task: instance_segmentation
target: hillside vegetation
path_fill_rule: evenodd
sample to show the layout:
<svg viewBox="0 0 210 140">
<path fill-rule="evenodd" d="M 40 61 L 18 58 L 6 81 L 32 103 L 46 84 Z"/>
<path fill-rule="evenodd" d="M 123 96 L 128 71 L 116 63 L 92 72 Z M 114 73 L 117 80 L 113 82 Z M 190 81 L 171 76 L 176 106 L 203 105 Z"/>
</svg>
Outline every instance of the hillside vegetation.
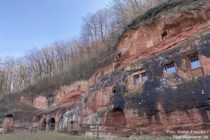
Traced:
<svg viewBox="0 0 210 140">
<path fill-rule="evenodd" d="M 0 118 L 10 113 L 20 111 L 22 111 L 33 112 L 37 110 L 33 107 L 28 105 L 27 105 L 19 103 L 19 99 L 21 95 L 19 94 L 14 94 L 10 95 L 3 95 L 0 99 Z"/>
</svg>

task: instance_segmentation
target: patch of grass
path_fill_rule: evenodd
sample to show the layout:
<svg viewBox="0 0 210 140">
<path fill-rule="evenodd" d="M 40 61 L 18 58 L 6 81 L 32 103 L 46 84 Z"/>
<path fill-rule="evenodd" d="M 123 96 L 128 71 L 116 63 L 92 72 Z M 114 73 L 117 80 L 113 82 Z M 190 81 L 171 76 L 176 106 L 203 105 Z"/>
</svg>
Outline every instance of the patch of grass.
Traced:
<svg viewBox="0 0 210 140">
<path fill-rule="evenodd" d="M 172 138 L 168 137 L 157 137 L 143 136 L 127 138 L 118 137 L 106 136 L 106 138 L 100 138 L 98 139 L 94 137 L 80 136 L 71 136 L 67 134 L 63 133 L 49 132 L 48 133 L 44 132 L 40 132 L 38 133 L 27 133 L 21 134 L 23 133 L 16 134 L 0 135 L 0 140 L 155 140 L 172 140 Z"/>
<path fill-rule="evenodd" d="M 67 134 L 61 133 L 51 132 L 45 133 L 47 132 L 41 132 L 37 133 L 24 133 L 14 134 L 0 135 L 0 140 L 101 140 L 96 138 L 91 138 L 83 136 L 71 136 Z"/>
<path fill-rule="evenodd" d="M 0 135 L 0 140 L 67 140 L 71 138 L 67 135 L 58 133 L 36 133 L 32 134 L 28 133 L 29 134 L 18 133 L 20 134 L 14 134 Z M 75 140 L 77 140 L 76 138 Z"/>
<path fill-rule="evenodd" d="M 3 107 L 0 107 L 0 118 L 4 116 L 8 111 L 9 110 Z"/>
</svg>

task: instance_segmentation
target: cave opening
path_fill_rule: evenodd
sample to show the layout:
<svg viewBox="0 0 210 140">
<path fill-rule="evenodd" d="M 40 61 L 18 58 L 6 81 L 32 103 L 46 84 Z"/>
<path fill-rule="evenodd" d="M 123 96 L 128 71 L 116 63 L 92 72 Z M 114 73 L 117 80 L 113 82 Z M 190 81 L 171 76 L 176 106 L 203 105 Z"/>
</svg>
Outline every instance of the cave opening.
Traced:
<svg viewBox="0 0 210 140">
<path fill-rule="evenodd" d="M 48 122 L 49 128 L 49 130 L 55 130 L 55 118 L 51 118 Z"/>
<path fill-rule="evenodd" d="M 168 34 L 167 31 L 164 31 L 161 35 L 163 41 L 167 39 L 168 38 Z"/>
<path fill-rule="evenodd" d="M 109 126 L 120 126 L 122 127 L 126 125 L 126 119 L 125 114 L 123 110 L 124 109 L 118 108 L 113 108 L 108 114 L 106 120 L 106 124 Z"/>
<path fill-rule="evenodd" d="M 12 119 L 15 117 L 11 114 L 8 114 L 4 117 Z"/>
<path fill-rule="evenodd" d="M 73 131 L 75 130 L 75 121 L 70 121 L 70 130 Z"/>
</svg>

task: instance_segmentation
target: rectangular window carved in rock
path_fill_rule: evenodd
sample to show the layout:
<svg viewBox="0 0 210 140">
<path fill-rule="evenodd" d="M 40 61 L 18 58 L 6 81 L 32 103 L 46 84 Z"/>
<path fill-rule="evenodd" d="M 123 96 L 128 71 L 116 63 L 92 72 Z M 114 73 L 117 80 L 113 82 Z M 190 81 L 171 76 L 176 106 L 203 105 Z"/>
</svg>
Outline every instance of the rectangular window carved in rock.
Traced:
<svg viewBox="0 0 210 140">
<path fill-rule="evenodd" d="M 146 72 L 142 72 L 142 73 L 137 74 L 133 76 L 133 84 L 136 85 L 140 84 L 146 81 L 147 79 L 148 81 L 148 78 L 146 74 Z"/>
<path fill-rule="evenodd" d="M 133 84 L 136 85 L 140 83 L 141 79 L 139 74 L 135 75 L 133 77 Z"/>
<path fill-rule="evenodd" d="M 190 57 L 190 62 L 192 71 L 194 69 L 201 68 L 201 64 L 198 56 L 197 54 L 196 56 Z"/>
<path fill-rule="evenodd" d="M 142 73 L 141 72 L 142 81 L 144 82 L 148 80 L 148 78 L 146 72 Z"/>
<path fill-rule="evenodd" d="M 164 73 L 168 75 L 172 75 L 172 74 L 176 73 L 176 69 L 175 64 L 173 61 L 172 63 L 166 64 L 164 67 Z"/>
</svg>

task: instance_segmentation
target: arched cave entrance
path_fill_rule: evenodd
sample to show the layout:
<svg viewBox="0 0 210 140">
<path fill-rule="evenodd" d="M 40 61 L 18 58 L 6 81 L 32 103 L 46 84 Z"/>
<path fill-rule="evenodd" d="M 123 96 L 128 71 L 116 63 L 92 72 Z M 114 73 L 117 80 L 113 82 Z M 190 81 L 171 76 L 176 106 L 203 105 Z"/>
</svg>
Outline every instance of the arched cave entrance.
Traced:
<svg viewBox="0 0 210 140">
<path fill-rule="evenodd" d="M 11 114 L 9 114 L 4 117 L 12 119 L 15 117 Z"/>
<path fill-rule="evenodd" d="M 55 118 L 51 118 L 48 122 L 49 130 L 55 130 Z"/>
<path fill-rule="evenodd" d="M 64 129 L 64 120 L 63 116 L 61 117 L 60 117 L 58 125 L 58 130 L 60 131 Z"/>
<path fill-rule="evenodd" d="M 46 130 L 47 124 L 46 118 L 44 118 L 41 123 L 41 130 L 44 131 Z"/>
<path fill-rule="evenodd" d="M 121 108 L 114 108 L 113 110 L 108 113 L 106 120 L 106 124 L 110 126 L 125 126 L 126 124 L 126 118 L 124 112 Z"/>
<path fill-rule="evenodd" d="M 75 129 L 75 121 L 70 121 L 70 131 L 74 131 Z"/>
</svg>

